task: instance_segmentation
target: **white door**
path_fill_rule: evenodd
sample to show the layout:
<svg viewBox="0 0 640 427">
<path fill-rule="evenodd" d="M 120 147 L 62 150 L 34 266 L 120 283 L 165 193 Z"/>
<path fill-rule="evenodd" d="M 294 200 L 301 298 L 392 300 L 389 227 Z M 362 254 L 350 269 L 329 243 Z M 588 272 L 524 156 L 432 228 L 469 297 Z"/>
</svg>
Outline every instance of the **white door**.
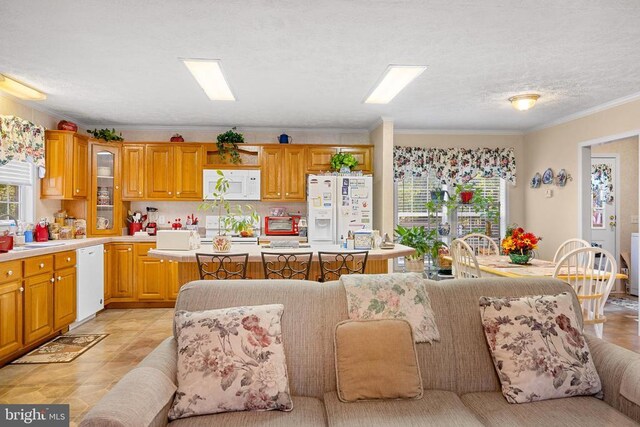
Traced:
<svg viewBox="0 0 640 427">
<path fill-rule="evenodd" d="M 609 156 L 593 156 L 591 162 L 591 242 L 614 254 L 615 259 L 618 259 L 616 239 L 617 231 L 616 233 L 617 218 L 616 209 L 617 199 L 616 188 L 617 184 L 616 182 L 617 158 Z"/>
</svg>

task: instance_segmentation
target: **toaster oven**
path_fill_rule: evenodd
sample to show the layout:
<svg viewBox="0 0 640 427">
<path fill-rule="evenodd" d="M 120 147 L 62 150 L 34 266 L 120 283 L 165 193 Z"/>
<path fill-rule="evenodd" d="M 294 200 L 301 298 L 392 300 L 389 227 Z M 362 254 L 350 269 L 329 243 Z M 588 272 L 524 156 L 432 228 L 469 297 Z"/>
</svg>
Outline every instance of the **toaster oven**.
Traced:
<svg viewBox="0 0 640 427">
<path fill-rule="evenodd" d="M 295 215 L 291 216 L 264 216 L 264 231 L 266 235 L 298 235 L 299 231 L 298 226 L 300 219 L 300 215 Z"/>
</svg>

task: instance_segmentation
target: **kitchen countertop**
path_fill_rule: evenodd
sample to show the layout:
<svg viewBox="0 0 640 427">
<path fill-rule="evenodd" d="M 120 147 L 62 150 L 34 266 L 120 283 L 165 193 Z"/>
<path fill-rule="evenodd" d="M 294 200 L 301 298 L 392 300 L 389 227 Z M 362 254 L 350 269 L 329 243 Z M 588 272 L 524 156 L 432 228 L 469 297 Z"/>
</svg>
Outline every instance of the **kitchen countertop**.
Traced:
<svg viewBox="0 0 640 427">
<path fill-rule="evenodd" d="M 257 245 L 239 244 L 241 245 L 232 245 L 230 253 L 249 253 L 249 262 L 262 262 L 261 252 L 279 252 L 283 253 L 308 252 L 313 252 L 317 260 L 317 251 L 340 252 L 358 252 L 339 248 L 338 245 L 313 245 L 310 247 L 303 247 L 295 249 L 267 248 Z M 213 254 L 212 245 L 206 244 L 195 250 L 186 251 L 172 250 L 163 250 L 153 249 L 148 252 L 148 256 L 156 258 L 181 262 L 196 262 L 196 253 Z M 373 249 L 368 251 L 368 259 L 373 260 L 383 260 L 390 259 L 413 254 L 415 249 L 395 243 L 394 249 Z"/>
<path fill-rule="evenodd" d="M 24 259 L 30 257 L 50 254 L 67 251 L 100 244 L 113 243 L 133 243 L 156 242 L 156 236 L 137 237 L 129 236 L 114 236 L 112 237 L 101 237 L 80 239 L 68 240 L 48 241 L 48 243 L 63 243 L 62 245 L 52 246 L 48 246 L 39 248 L 24 250 L 16 250 L 5 253 L 0 253 L 0 262 Z"/>
</svg>

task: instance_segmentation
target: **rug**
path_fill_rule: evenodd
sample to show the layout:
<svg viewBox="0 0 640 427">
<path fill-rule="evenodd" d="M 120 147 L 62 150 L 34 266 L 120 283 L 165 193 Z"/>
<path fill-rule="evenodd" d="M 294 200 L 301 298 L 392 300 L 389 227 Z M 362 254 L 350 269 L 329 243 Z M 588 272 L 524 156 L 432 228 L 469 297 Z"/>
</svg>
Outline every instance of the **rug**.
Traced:
<svg viewBox="0 0 640 427">
<path fill-rule="evenodd" d="M 73 334 L 59 336 L 12 362 L 12 364 L 36 364 L 59 363 L 67 363 L 74 360 L 110 334 Z"/>
<path fill-rule="evenodd" d="M 610 297 L 607 301 L 607 303 L 611 303 L 611 304 L 623 307 L 631 310 L 638 311 L 638 299 L 622 298 L 614 297 Z"/>
</svg>

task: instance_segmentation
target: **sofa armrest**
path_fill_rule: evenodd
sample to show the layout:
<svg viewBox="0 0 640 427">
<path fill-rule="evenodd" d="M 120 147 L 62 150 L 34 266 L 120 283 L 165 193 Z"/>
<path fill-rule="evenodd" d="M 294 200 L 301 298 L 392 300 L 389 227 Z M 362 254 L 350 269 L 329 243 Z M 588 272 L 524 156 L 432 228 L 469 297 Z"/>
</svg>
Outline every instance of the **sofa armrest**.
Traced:
<svg viewBox="0 0 640 427">
<path fill-rule="evenodd" d="M 601 380 L 603 393 L 603 400 L 611 406 L 619 410 L 637 422 L 640 422 L 640 354 L 610 343 L 591 335 L 585 334 L 595 366 Z"/>
</svg>

